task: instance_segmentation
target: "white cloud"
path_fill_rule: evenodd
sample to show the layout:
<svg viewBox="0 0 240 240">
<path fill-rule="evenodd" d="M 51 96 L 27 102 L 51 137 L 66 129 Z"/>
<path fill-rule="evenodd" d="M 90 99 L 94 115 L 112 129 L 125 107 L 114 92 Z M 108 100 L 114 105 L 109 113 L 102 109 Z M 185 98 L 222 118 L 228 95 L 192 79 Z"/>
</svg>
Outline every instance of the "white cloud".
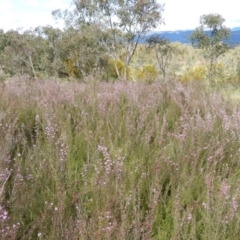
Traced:
<svg viewBox="0 0 240 240">
<path fill-rule="evenodd" d="M 11 10 L 13 6 L 12 1 L 8 0 L 1 0 L 0 3 L 1 6 L 0 11 L 1 15 L 3 13 L 5 13 Z"/>
<path fill-rule="evenodd" d="M 190 0 L 167 0 L 163 1 L 159 0 L 159 2 L 165 2 L 165 10 L 163 15 L 165 19 L 166 25 L 161 27 L 162 30 L 166 30 L 189 29 L 195 29 L 199 24 L 199 20 L 201 15 L 205 14 L 214 13 L 218 13 L 222 15 L 226 20 L 225 24 L 229 27 L 239 26 L 240 15 L 239 14 L 239 5 L 238 1 L 234 0 L 223 1 L 203 0 L 199 1 L 195 0 L 196 1 Z"/>
<path fill-rule="evenodd" d="M 36 0 L 29 0 L 25 1 L 25 4 L 28 6 L 37 7 L 41 7 L 40 1 Z"/>
<path fill-rule="evenodd" d="M 199 19 L 201 15 L 211 13 L 220 13 L 226 20 L 225 24 L 229 27 L 233 27 L 240 26 L 239 4 L 237 0 L 220 1 L 210 0 L 157 0 L 161 3 L 165 2 L 165 10 L 163 14 L 166 25 L 161 25 L 160 30 L 195 29 L 199 24 Z M 52 10 L 57 9 L 70 9 L 72 0 L 0 0 L 0 28 L 3 28 L 4 30 L 13 29 L 20 27 L 27 29 L 31 27 L 35 27 L 41 25 L 56 25 L 51 15 Z"/>
<path fill-rule="evenodd" d="M 0 28 L 3 28 L 5 30 L 4 26 L 8 26 L 7 30 L 8 29 L 11 28 L 15 25 L 12 23 L 16 20 L 15 18 L 15 14 L 13 14 L 12 9 L 13 11 L 13 6 L 12 1 L 6 0 L 1 0 L 0 2 L 1 6 L 0 11 Z"/>
<path fill-rule="evenodd" d="M 40 13 L 30 13 L 32 14 L 24 15 L 22 16 L 17 19 L 17 26 L 20 27 L 24 26 L 24 29 L 34 28 L 38 26 L 50 25 L 54 25 L 54 20 L 52 18 L 51 14 L 48 14 L 43 17 L 44 16 Z"/>
<path fill-rule="evenodd" d="M 6 31 L 10 29 L 22 28 L 25 29 L 33 28 L 42 25 L 51 25 L 56 26 L 55 22 L 52 17 L 51 12 L 55 9 L 65 9 L 70 7 L 71 0 L 0 0 L 0 6 L 1 4 L 0 13 L 0 27 Z"/>
<path fill-rule="evenodd" d="M 49 10 L 58 9 L 64 9 L 69 8 L 69 4 L 66 3 L 66 0 L 65 2 L 57 0 L 53 0 L 49 1 L 49 0 L 47 1 L 43 1 L 45 2 L 41 5 L 46 9 L 51 9 Z"/>
</svg>

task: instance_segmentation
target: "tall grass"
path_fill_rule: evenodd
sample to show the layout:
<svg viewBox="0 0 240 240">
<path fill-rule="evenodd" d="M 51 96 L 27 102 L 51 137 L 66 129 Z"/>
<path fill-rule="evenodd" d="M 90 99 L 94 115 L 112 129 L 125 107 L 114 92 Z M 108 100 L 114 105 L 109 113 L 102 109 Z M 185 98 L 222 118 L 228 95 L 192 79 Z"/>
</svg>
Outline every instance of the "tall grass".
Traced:
<svg viewBox="0 0 240 240">
<path fill-rule="evenodd" d="M 0 231 L 1 239 L 103 239 L 184 239 L 238 239 L 240 232 L 239 209 L 238 205 L 240 198 L 240 109 L 235 105 L 225 102 L 219 94 L 205 91 L 203 86 L 191 84 L 185 86 L 175 82 L 146 84 L 118 83 L 97 83 L 93 84 L 63 83 L 52 81 L 29 82 L 23 80 L 10 82 L 0 87 L 0 221 Z"/>
</svg>

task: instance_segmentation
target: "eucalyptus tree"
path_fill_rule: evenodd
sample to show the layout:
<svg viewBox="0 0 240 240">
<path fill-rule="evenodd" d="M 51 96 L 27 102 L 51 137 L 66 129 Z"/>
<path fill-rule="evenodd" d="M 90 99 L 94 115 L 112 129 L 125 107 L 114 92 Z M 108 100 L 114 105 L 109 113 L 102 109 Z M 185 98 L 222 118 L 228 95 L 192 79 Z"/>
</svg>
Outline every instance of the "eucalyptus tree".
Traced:
<svg viewBox="0 0 240 240">
<path fill-rule="evenodd" d="M 213 78 L 216 67 L 216 63 L 220 55 L 224 54 L 228 50 L 228 46 L 222 41 L 230 38 L 230 33 L 231 33 L 230 29 L 224 26 L 225 19 L 221 15 L 217 14 L 210 14 L 206 15 L 202 15 L 200 18 L 200 26 L 194 31 L 190 37 L 190 39 L 193 45 L 203 50 L 203 56 L 206 62 L 210 82 L 213 83 Z"/>
<path fill-rule="evenodd" d="M 34 34 L 36 35 L 36 39 L 38 39 L 38 43 L 37 45 L 39 62 L 38 64 L 40 69 L 46 77 L 57 75 L 58 75 L 62 68 L 62 65 L 60 59 L 60 53 L 59 43 L 61 40 L 63 35 L 63 31 L 57 28 L 53 28 L 52 26 L 40 26 L 34 29 Z"/>
<path fill-rule="evenodd" d="M 156 0 L 73 0 L 74 8 L 74 13 L 70 16 L 75 16 L 76 24 L 93 24 L 98 26 L 102 31 L 100 35 L 101 39 L 100 43 L 104 48 L 109 57 L 113 58 L 116 72 L 119 78 L 127 79 L 127 71 L 133 56 L 139 43 L 140 39 L 144 37 L 147 32 L 163 23 L 162 13 L 164 9 L 164 5 L 159 4 Z M 124 69 L 122 77 L 118 70 L 117 61 L 120 54 L 124 55 Z M 53 13 L 61 17 L 64 15 L 67 20 L 72 18 L 66 18 L 66 11 L 61 15 L 58 10 Z"/>
<path fill-rule="evenodd" d="M 0 71 L 2 71 L 4 67 L 3 64 L 4 66 L 4 50 L 7 45 L 8 40 L 7 39 L 6 35 L 2 29 L 0 29 Z"/>
<path fill-rule="evenodd" d="M 38 56 L 36 45 L 36 38 L 34 34 L 29 30 L 27 31 L 21 32 L 21 30 L 11 30 L 7 32 L 6 31 L 7 45 L 4 49 L 5 60 L 4 61 L 5 68 L 10 74 L 14 74 L 21 73 L 21 74 L 28 73 L 36 78 L 37 78 L 36 68 Z"/>
<path fill-rule="evenodd" d="M 173 57 L 175 53 L 179 53 L 180 52 L 175 46 L 171 44 L 170 40 L 166 38 L 157 36 L 151 36 L 151 37 L 147 39 L 149 49 L 153 49 L 157 62 L 159 68 L 162 73 L 164 79 L 166 79 L 166 72 L 168 67 L 170 63 L 170 61 Z"/>
<path fill-rule="evenodd" d="M 81 25 L 81 28 L 75 29 L 77 28 L 69 28 L 65 30 L 62 37 L 59 41 L 58 47 L 59 49 L 60 58 L 64 65 L 66 72 L 71 76 L 76 78 L 81 79 L 85 77 L 90 74 L 93 75 L 94 73 L 100 66 L 102 58 L 103 58 L 102 47 L 99 43 L 100 40 L 98 36 L 100 30 L 97 26 L 91 25 L 92 26 L 86 25 Z"/>
</svg>

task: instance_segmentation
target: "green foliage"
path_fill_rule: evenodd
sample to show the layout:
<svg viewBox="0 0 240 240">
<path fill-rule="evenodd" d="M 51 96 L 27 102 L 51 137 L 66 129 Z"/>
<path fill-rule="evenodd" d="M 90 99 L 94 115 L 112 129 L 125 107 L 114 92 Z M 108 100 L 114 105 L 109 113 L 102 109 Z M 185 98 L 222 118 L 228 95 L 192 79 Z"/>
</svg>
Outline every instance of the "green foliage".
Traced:
<svg viewBox="0 0 240 240">
<path fill-rule="evenodd" d="M 109 59 L 108 63 L 107 74 L 108 72 L 108 77 L 116 79 L 118 78 L 118 74 L 119 72 L 119 74 L 123 74 L 124 70 L 124 63 L 119 59 L 118 59 L 115 61 L 111 59 Z M 118 70 L 118 73 L 117 72 L 116 69 Z"/>
<path fill-rule="evenodd" d="M 61 75 L 61 71 L 63 70 L 64 66 L 60 59 L 60 51 L 61 47 L 60 42 L 63 36 L 63 31 L 57 28 L 54 28 L 50 26 L 47 26 L 43 27 L 38 27 L 34 30 L 34 34 L 36 37 L 38 41 L 38 46 L 37 44 L 38 50 L 38 70 L 37 68 L 38 76 L 43 74 L 43 77 L 49 77 Z"/>
<path fill-rule="evenodd" d="M 221 41 L 230 38 L 230 29 L 225 27 L 223 24 L 225 20 L 221 15 L 217 14 L 207 14 L 209 15 L 204 15 L 200 17 L 200 27 L 196 28 L 195 33 L 194 31 L 190 37 L 192 44 L 203 50 L 203 56 L 205 60 L 208 67 L 208 71 L 209 79 L 212 84 L 213 80 L 214 72 L 215 71 L 214 64 L 216 64 L 218 57 L 227 51 L 228 46 Z"/>
<path fill-rule="evenodd" d="M 149 45 L 149 48 L 151 48 L 154 50 L 155 56 L 157 60 L 158 66 L 162 73 L 164 80 L 166 77 L 166 72 L 168 67 L 170 63 L 169 62 L 174 55 L 178 53 L 178 49 L 173 46 L 175 45 L 171 45 L 170 41 L 169 40 L 164 38 L 160 38 L 159 36 L 151 36 L 147 41 Z"/>
<path fill-rule="evenodd" d="M 104 60 L 104 54 L 102 50 L 102 46 L 100 44 L 99 34 L 101 34 L 100 30 L 97 26 L 93 25 L 87 26 L 89 25 L 85 25 L 78 29 L 70 29 L 66 30 L 61 39 L 58 43 L 60 59 L 61 59 L 65 66 L 65 71 L 71 76 L 78 79 L 86 76 L 91 73 L 94 74 L 95 69 L 100 69 Z"/>
<path fill-rule="evenodd" d="M 141 69 L 134 69 L 134 73 L 132 75 L 134 76 L 132 76 L 135 81 L 142 82 L 151 82 L 156 79 L 156 78 L 158 74 L 158 73 L 155 67 L 151 64 L 147 64 Z"/>
<path fill-rule="evenodd" d="M 202 66 L 196 65 L 198 66 L 195 66 L 187 68 L 182 68 L 181 71 L 176 72 L 175 75 L 176 79 L 180 81 L 185 83 L 197 80 L 197 81 L 205 79 L 207 74 L 207 70 L 206 66 Z"/>
<path fill-rule="evenodd" d="M 75 9 L 74 15 L 76 15 L 78 25 L 79 24 L 97 24 L 109 34 L 107 40 L 104 33 L 102 37 L 102 43 L 105 48 L 106 53 L 115 61 L 115 66 L 118 77 L 127 80 L 128 69 L 137 48 L 140 38 L 145 36 L 146 33 L 158 25 L 162 23 L 162 16 L 163 6 L 154 1 L 149 0 L 143 1 L 134 0 L 128 1 L 118 1 L 112 0 L 108 1 L 96 0 L 94 1 L 78 0 L 74 1 Z M 124 69 L 123 75 L 121 75 L 117 68 L 117 62 L 119 50 L 119 44 L 125 50 Z M 119 37 L 119 32 L 121 33 Z"/>
<path fill-rule="evenodd" d="M 25 31 L 17 30 L 6 31 L 0 30 L 0 79 L 3 83 L 13 76 L 21 76 L 28 75 L 32 78 L 47 78 L 56 77 L 67 80 L 74 79 L 86 82 L 98 80 L 105 81 L 126 80 L 143 82 L 164 79 L 177 79 L 183 82 L 188 82 L 208 79 L 211 85 L 215 84 L 219 86 L 228 85 L 239 86 L 239 47 L 235 46 L 230 49 L 221 41 L 229 37 L 229 30 L 224 25 L 224 19 L 218 14 L 203 15 L 200 19 L 200 25 L 191 36 L 193 46 L 184 45 L 176 42 L 172 43 L 167 39 L 152 37 L 148 40 L 148 44 L 139 44 L 139 40 L 151 29 L 162 23 L 162 13 L 164 9 L 164 5 L 157 4 L 156 1 L 82 1 L 74 1 L 74 11 L 63 11 L 57 10 L 53 11 L 54 18 L 63 20 L 65 24 L 64 31 L 50 26 L 45 26 Z"/>
</svg>

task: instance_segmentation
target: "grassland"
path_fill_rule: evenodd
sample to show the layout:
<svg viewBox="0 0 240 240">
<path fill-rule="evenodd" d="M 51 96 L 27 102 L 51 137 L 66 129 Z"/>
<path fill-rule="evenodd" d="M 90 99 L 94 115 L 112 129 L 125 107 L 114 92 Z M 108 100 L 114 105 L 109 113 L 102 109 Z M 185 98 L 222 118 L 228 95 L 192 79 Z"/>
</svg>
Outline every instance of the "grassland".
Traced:
<svg viewBox="0 0 240 240">
<path fill-rule="evenodd" d="M 0 86 L 0 239 L 46 239 L 50 240 L 63 239 L 84 239 L 102 240 L 113 239 L 140 240 L 157 239 L 161 240 L 196 239 L 212 240 L 231 239 L 239 239 L 240 233 L 239 203 L 240 197 L 240 109 L 236 102 L 225 101 L 220 93 L 208 90 L 200 83 L 192 83 L 185 85 L 172 81 L 151 83 L 126 83 L 122 82 L 110 83 L 63 83 L 52 80 L 30 81 L 23 79 L 14 79 Z"/>
</svg>

